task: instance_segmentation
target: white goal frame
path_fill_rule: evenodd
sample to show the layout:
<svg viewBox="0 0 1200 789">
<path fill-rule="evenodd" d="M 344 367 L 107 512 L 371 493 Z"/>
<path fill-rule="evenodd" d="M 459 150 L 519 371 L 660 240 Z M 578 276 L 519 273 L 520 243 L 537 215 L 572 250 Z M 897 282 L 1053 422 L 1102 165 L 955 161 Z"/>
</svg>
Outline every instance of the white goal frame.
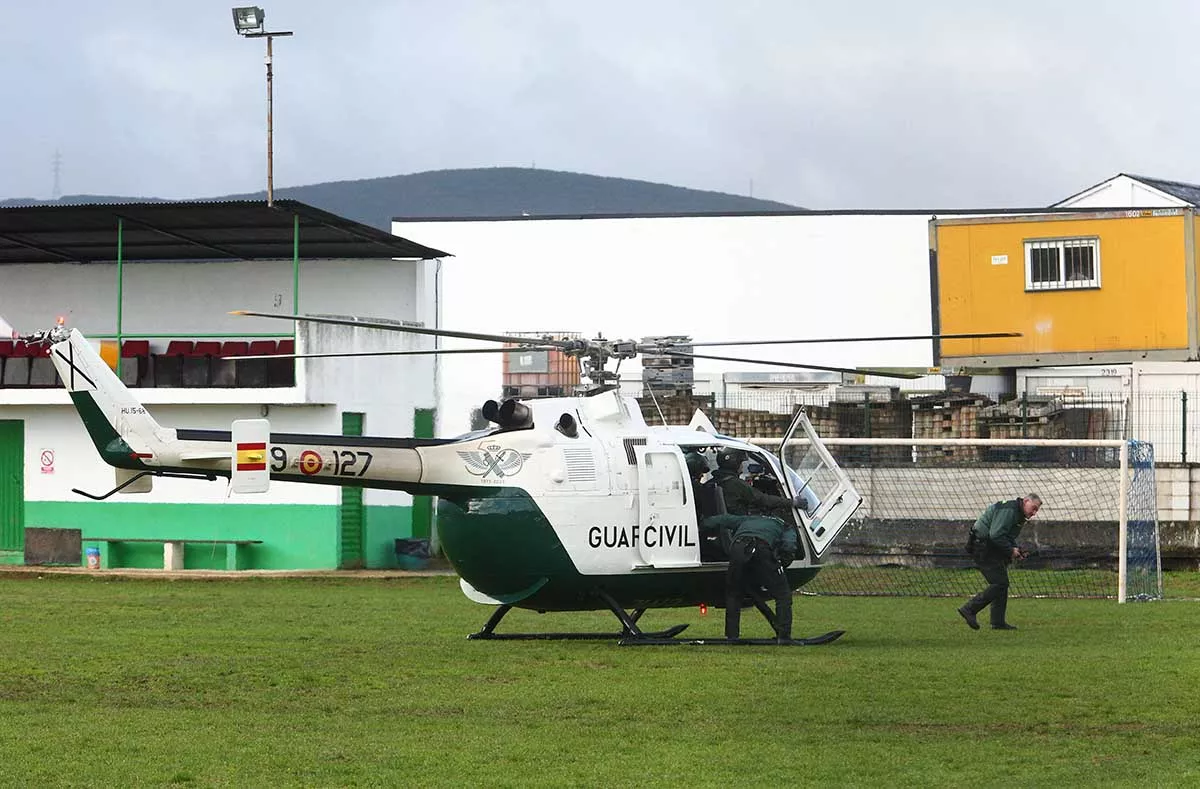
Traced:
<svg viewBox="0 0 1200 789">
<path fill-rule="evenodd" d="M 895 446 L 914 447 L 1009 447 L 1117 449 L 1119 453 L 1118 490 L 1118 603 L 1127 602 L 1128 522 L 1128 492 L 1131 481 L 1129 465 L 1130 439 L 1040 439 L 1034 438 L 1012 439 L 958 438 L 831 438 L 821 438 L 821 443 L 828 447 L 840 446 L 877 447 Z M 783 438 L 747 438 L 748 443 L 778 451 Z M 1157 557 L 1159 580 L 1159 595 L 1161 598 L 1161 556 L 1158 543 L 1158 531 L 1155 527 L 1155 552 Z M 807 439 L 794 438 L 788 444 L 805 444 Z"/>
</svg>

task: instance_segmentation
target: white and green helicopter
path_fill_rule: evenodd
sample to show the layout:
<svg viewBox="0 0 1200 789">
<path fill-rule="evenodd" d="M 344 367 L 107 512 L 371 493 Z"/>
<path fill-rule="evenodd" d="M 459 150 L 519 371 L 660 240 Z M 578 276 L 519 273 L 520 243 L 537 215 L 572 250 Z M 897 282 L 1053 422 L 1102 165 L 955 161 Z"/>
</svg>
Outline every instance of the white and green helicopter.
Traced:
<svg viewBox="0 0 1200 789">
<path fill-rule="evenodd" d="M 787 498 L 805 504 L 787 513 L 799 531 L 800 556 L 784 570 L 794 591 L 818 574 L 823 556 L 863 500 L 799 409 L 777 454 L 718 432 L 699 411 L 688 426 L 648 426 L 635 399 L 621 395 L 606 364 L 650 351 L 672 355 L 756 361 L 691 353 L 636 342 L 517 337 L 402 326 L 390 322 L 245 312 L 241 314 L 480 340 L 528 348 L 554 348 L 578 358 L 593 387 L 580 396 L 485 403 L 482 413 L 493 426 L 455 438 L 434 439 L 271 433 L 267 419 L 236 420 L 227 431 L 165 427 L 156 422 L 81 333 L 61 326 L 24 337 L 29 342 L 50 344 L 53 362 L 102 459 L 117 469 L 117 487 L 108 493 L 148 490 L 153 477 L 228 478 L 233 492 L 264 492 L 272 481 L 390 489 L 438 497 L 437 528 L 442 548 L 469 599 L 497 608 L 474 638 L 615 638 L 624 644 L 681 643 L 682 624 L 659 632 L 643 632 L 637 621 L 647 608 L 723 605 L 726 562 L 720 552 L 702 544 L 701 523 L 721 511 L 720 497 L 697 497 L 685 460 L 685 452 L 700 453 L 713 468 L 715 453 L 732 447 L 766 471 L 761 478 Z M 540 611 L 610 610 L 621 623 L 620 633 L 496 633 L 499 622 L 513 607 Z M 830 342 L 826 340 L 691 343 L 697 346 Z M 828 643 L 843 634 L 837 630 L 793 644 Z M 749 600 L 774 625 L 772 612 L 760 594 Z M 854 372 L 834 367 L 767 362 L 783 366 Z M 1012 334 L 939 335 L 944 338 L 1012 336 Z M 297 358 L 362 354 L 309 354 L 300 349 Z M 926 337 L 850 338 L 846 340 L 919 339 Z"/>
</svg>

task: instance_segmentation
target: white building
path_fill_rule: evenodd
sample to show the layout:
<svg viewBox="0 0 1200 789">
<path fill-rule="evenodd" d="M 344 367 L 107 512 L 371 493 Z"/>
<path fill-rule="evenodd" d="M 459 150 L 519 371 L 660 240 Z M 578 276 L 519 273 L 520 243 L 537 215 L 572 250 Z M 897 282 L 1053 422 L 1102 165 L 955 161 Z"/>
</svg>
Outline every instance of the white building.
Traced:
<svg viewBox="0 0 1200 789">
<path fill-rule="evenodd" d="M 229 341 L 291 339 L 293 322 L 229 315 L 230 310 L 365 315 L 432 326 L 437 322 L 440 252 L 293 201 L 276 201 L 273 208 L 254 202 L 66 206 L 0 209 L 0 314 L 22 332 L 51 327 L 59 316 L 94 340 L 146 341 L 160 355 L 172 340 Z M 248 564 L 260 568 L 322 568 L 395 565 L 394 540 L 428 530 L 428 502 L 419 502 L 415 527 L 413 497 L 401 492 L 278 483 L 266 494 L 228 499 L 225 482 L 159 479 L 151 493 L 92 502 L 72 492 L 72 487 L 99 495 L 113 488 L 113 470 L 101 462 L 63 388 L 22 387 L 20 375 L 6 375 L 0 391 L 0 472 L 0 501 L 0 548 L 11 562 L 21 543 L 20 525 L 82 529 L 83 536 L 173 539 L 257 539 Z M 293 379 L 276 386 L 141 386 L 133 391 L 163 425 L 228 430 L 233 419 L 268 416 L 273 432 L 432 436 L 435 404 L 435 359 L 421 356 L 298 361 Z M 295 335 L 300 351 L 433 347 L 432 339 L 413 335 L 319 327 Z M 162 566 L 161 546 L 127 543 L 113 564 Z M 186 560 L 189 567 L 224 566 L 224 555 L 192 546 Z M 27 361 L 1 360 L 11 372 Z M 203 371 L 210 362 L 202 357 L 191 363 Z"/>
</svg>

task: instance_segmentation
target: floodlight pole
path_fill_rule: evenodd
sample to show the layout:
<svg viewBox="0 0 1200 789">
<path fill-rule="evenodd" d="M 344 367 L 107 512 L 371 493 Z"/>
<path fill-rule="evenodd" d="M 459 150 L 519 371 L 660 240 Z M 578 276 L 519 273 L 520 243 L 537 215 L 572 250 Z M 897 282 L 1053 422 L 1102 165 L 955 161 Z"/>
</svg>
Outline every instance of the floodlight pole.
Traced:
<svg viewBox="0 0 1200 789">
<path fill-rule="evenodd" d="M 280 36 L 293 36 L 293 31 L 265 32 L 249 33 L 242 34 L 248 38 L 266 38 L 266 56 L 265 60 L 266 70 L 267 97 L 267 206 L 273 206 L 273 45 L 273 37 Z"/>
<path fill-rule="evenodd" d="M 267 204 L 270 208 L 273 204 L 273 87 L 272 48 L 273 36 L 268 35 L 266 39 L 266 58 L 267 104 Z"/>
</svg>

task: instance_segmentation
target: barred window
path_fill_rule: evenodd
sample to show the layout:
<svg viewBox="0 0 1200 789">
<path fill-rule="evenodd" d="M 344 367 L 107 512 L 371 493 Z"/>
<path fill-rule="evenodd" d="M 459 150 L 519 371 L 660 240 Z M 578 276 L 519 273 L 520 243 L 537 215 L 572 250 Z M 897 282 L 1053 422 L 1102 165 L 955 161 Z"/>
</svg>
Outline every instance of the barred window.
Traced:
<svg viewBox="0 0 1200 789">
<path fill-rule="evenodd" d="M 1025 241 L 1026 290 L 1080 289 L 1100 287 L 1099 239 L 1095 238 L 1035 240 Z"/>
</svg>

